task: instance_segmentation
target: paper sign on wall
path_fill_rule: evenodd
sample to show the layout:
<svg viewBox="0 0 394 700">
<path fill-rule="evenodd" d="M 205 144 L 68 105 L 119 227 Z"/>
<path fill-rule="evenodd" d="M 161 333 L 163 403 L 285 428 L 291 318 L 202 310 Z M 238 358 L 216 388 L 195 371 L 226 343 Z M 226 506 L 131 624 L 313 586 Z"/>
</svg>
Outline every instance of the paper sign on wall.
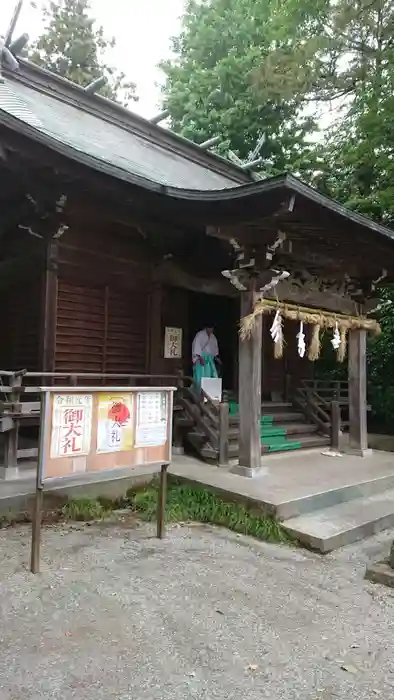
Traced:
<svg viewBox="0 0 394 700">
<path fill-rule="evenodd" d="M 90 448 L 92 421 L 92 395 L 74 394 L 55 394 L 53 402 L 52 425 L 52 429 L 50 449 L 50 458 L 73 457 L 88 455 Z"/>
<path fill-rule="evenodd" d="M 130 393 L 118 394 L 119 393 L 105 394 L 99 394 L 98 401 L 97 453 L 125 451 L 132 449 L 133 445 L 133 398 Z"/>
<path fill-rule="evenodd" d="M 135 447 L 150 447 L 164 445 L 167 440 L 168 416 L 168 398 L 166 392 L 139 392 L 137 396 L 136 436 Z"/>
<path fill-rule="evenodd" d="M 178 359 L 182 358 L 182 328 L 166 327 L 165 330 L 164 355 L 164 359 Z"/>
</svg>

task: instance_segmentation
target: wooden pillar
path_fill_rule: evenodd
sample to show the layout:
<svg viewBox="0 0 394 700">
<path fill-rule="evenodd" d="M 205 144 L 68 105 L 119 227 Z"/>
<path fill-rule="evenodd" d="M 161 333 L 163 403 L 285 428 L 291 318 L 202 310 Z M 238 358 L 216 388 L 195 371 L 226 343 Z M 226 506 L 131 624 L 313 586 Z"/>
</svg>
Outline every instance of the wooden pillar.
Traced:
<svg viewBox="0 0 394 700">
<path fill-rule="evenodd" d="M 52 240 L 46 245 L 42 295 L 42 307 L 41 342 L 40 344 L 42 349 L 40 363 L 40 370 L 44 372 L 55 372 L 55 345 L 56 333 L 57 311 L 58 275 L 58 245 L 57 241 Z"/>
<path fill-rule="evenodd" d="M 260 426 L 261 414 L 261 386 L 262 354 L 261 350 L 262 344 L 262 317 L 258 315 L 252 335 L 244 340 L 239 339 L 239 427 L 240 431 L 239 442 L 239 468 L 238 472 L 246 476 L 252 476 L 261 466 L 261 430 Z M 241 293 L 241 319 L 252 312 L 256 295 L 253 289 Z"/>
<path fill-rule="evenodd" d="M 349 399 L 349 418 L 350 424 L 349 428 L 350 450 L 364 457 L 368 452 L 367 419 L 366 373 L 366 330 L 349 330 L 348 359 Z"/>
</svg>

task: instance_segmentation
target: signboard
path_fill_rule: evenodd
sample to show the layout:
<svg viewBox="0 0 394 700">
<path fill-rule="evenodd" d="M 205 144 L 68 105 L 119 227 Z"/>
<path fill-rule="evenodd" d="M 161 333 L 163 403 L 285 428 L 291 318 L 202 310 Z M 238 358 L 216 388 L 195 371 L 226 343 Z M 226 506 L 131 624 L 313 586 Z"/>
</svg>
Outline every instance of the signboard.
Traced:
<svg viewBox="0 0 394 700">
<path fill-rule="evenodd" d="M 166 327 L 165 329 L 164 352 L 164 359 L 182 359 L 182 328 Z"/>
<path fill-rule="evenodd" d="M 42 399 L 39 452 L 36 495 L 32 526 L 31 571 L 38 574 L 40 567 L 40 547 L 43 495 L 45 488 L 62 488 L 66 479 L 79 475 L 78 483 L 83 484 L 85 480 L 92 483 L 105 479 L 118 478 L 132 473 L 133 467 L 149 466 L 152 472 L 161 471 L 157 516 L 157 536 L 161 538 L 164 534 L 167 467 L 171 460 L 173 396 L 174 388 L 108 388 L 103 391 L 103 387 L 87 388 L 56 388 L 41 388 Z"/>
<path fill-rule="evenodd" d="M 171 457 L 172 403 L 173 389 L 165 388 L 105 389 L 101 388 L 69 389 L 52 388 L 43 390 L 43 420 L 41 429 L 38 484 L 42 489 L 48 480 L 60 479 L 95 472 L 99 481 L 100 473 L 139 466 L 170 463 Z"/>
</svg>

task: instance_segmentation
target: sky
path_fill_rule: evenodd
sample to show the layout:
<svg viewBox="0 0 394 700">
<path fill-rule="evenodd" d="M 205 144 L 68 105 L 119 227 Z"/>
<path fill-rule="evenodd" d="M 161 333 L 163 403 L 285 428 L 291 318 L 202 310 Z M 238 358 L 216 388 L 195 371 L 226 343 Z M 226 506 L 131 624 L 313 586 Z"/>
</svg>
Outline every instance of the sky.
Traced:
<svg viewBox="0 0 394 700">
<path fill-rule="evenodd" d="M 185 0 L 91 0 L 91 14 L 104 28 L 106 35 L 115 37 L 117 45 L 108 56 L 108 62 L 119 70 L 124 72 L 128 79 L 136 83 L 139 101 L 132 104 L 132 110 L 148 118 L 153 116 L 159 111 L 160 85 L 162 74 L 157 68 L 159 61 L 171 55 L 170 38 L 178 33 Z M 24 0 L 23 8 L 15 31 L 14 37 L 27 32 L 33 40 L 42 30 L 41 12 L 42 0 L 36 0 L 36 8 L 32 7 L 30 0 Z M 0 34 L 6 32 L 17 0 L 0 0 Z"/>
</svg>

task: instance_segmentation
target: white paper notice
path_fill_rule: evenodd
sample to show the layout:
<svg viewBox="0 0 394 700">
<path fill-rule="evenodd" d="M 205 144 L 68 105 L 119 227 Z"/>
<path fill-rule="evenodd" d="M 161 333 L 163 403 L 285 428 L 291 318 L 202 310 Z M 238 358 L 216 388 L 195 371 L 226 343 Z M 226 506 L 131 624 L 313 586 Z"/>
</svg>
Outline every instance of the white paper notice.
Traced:
<svg viewBox="0 0 394 700">
<path fill-rule="evenodd" d="M 166 392 L 139 392 L 137 396 L 137 411 L 136 432 L 135 447 L 152 447 L 164 445 L 167 441 L 168 421 L 168 396 Z"/>
<path fill-rule="evenodd" d="M 92 419 L 92 395 L 55 394 L 53 398 L 52 433 L 50 454 L 51 458 L 72 457 L 77 457 L 87 455 L 90 450 Z"/>
</svg>

